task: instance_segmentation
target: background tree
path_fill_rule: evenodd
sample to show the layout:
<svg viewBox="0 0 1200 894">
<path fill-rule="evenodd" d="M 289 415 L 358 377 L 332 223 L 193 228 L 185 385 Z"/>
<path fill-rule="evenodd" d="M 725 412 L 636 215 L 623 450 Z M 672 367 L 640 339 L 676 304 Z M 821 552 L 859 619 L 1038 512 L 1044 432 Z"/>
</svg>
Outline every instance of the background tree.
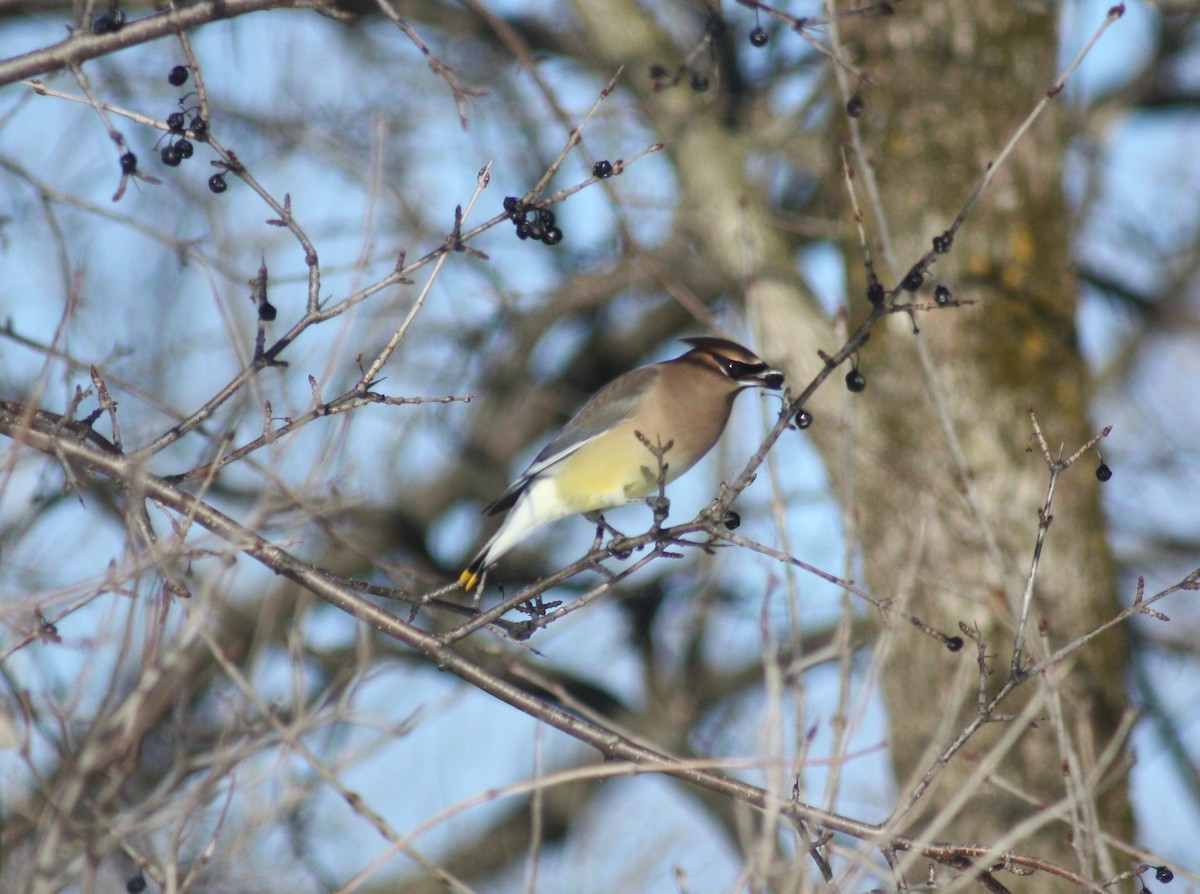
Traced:
<svg viewBox="0 0 1200 894">
<path fill-rule="evenodd" d="M 412 2 L 251 15 L 273 3 L 232 0 L 168 10 L 73 7 L 75 34 L 59 43 L 65 10 L 39 6 L 5 37 L 0 152 L 6 197 L 1 429 L 13 444 L 0 467 L 4 780 L 1 884 L 7 890 L 106 890 L 142 879 L 162 890 L 898 890 L 935 877 L 942 889 L 1055 891 L 1141 889 L 1162 862 L 1194 879 L 1195 765 L 1179 713 L 1194 689 L 1188 591 L 1196 588 L 1196 201 L 1183 135 L 1192 130 L 1194 9 L 968 2 L 790 6 L 584 2 L 552 7 Z M 665 538 L 638 506 L 607 518 L 633 537 L 602 545 L 583 520 L 556 524 L 504 559 L 478 605 L 448 584 L 486 532 L 477 514 L 588 394 L 636 364 L 677 353 L 674 337 L 704 331 L 741 338 L 788 371 L 791 404 L 745 399 L 718 455 L 673 487 Z M 553 210 L 562 239 L 518 239 L 504 196 Z M 1106 530 L 1096 469 L 1112 467 L 1113 532 Z M 1095 49 L 1057 91 L 1059 70 L 1107 23 Z M 1065 460 L 1111 423 L 1114 433 L 1065 468 Z M 732 500 L 743 526 L 723 524 Z"/>
</svg>

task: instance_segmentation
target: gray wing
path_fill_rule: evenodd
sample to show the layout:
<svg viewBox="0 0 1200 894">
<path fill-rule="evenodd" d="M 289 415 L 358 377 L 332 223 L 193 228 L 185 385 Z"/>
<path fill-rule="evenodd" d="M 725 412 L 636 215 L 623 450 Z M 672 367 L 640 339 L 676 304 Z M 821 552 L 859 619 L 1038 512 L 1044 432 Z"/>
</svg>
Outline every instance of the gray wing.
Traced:
<svg viewBox="0 0 1200 894">
<path fill-rule="evenodd" d="M 633 417 L 639 399 L 660 373 L 656 365 L 636 369 L 619 377 L 596 393 L 540 452 L 518 479 L 495 501 L 483 510 L 488 514 L 494 514 L 513 506 L 521 494 L 538 475 L 612 428 Z"/>
</svg>

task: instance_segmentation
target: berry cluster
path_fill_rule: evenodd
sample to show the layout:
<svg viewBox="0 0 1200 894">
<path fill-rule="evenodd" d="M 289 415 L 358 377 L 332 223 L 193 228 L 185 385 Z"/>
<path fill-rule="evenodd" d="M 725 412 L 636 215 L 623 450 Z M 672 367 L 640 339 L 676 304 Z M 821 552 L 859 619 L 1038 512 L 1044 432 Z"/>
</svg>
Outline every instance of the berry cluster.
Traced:
<svg viewBox="0 0 1200 894">
<path fill-rule="evenodd" d="M 199 105 L 188 105 L 188 98 L 194 95 L 189 93 L 179 99 L 179 109 L 169 114 L 166 119 L 169 140 L 160 150 L 160 158 L 163 164 L 169 167 L 177 167 L 184 161 L 192 157 L 195 149 L 193 141 L 204 142 L 208 139 L 207 122 L 202 116 Z M 174 88 L 186 84 L 190 75 L 189 68 L 184 65 L 174 65 L 168 73 L 167 80 Z M 209 177 L 208 185 L 211 191 L 219 194 L 227 189 L 224 172 Z"/>
<path fill-rule="evenodd" d="M 518 239 L 525 240 L 531 238 L 550 246 L 558 244 L 563 239 L 563 233 L 555 224 L 555 213 L 547 208 L 532 208 L 524 206 L 517 197 L 509 196 L 504 199 L 503 208 L 515 226 Z"/>
<path fill-rule="evenodd" d="M 176 167 L 194 155 L 194 146 L 185 134 L 190 131 L 192 138 L 198 141 L 204 141 L 207 136 L 207 125 L 200 113 L 198 107 L 189 107 L 184 105 L 187 95 L 179 100 L 180 110 L 168 115 L 166 121 L 170 138 L 167 145 L 160 150 L 161 162 L 170 167 Z M 180 86 L 186 83 L 189 74 L 186 66 L 178 65 L 173 67 L 168 75 L 168 82 L 173 86 Z M 190 113 L 191 121 L 187 120 Z"/>
</svg>

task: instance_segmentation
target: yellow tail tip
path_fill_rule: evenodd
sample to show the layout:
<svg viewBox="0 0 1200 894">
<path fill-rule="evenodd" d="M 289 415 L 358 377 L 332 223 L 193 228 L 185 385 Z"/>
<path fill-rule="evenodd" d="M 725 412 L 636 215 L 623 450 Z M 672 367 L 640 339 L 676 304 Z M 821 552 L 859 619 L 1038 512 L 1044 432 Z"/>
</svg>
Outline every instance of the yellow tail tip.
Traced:
<svg viewBox="0 0 1200 894">
<path fill-rule="evenodd" d="M 464 590 L 469 591 L 473 589 L 477 584 L 481 576 L 479 572 L 468 568 L 463 571 L 458 579 L 458 583 L 462 586 Z"/>
</svg>

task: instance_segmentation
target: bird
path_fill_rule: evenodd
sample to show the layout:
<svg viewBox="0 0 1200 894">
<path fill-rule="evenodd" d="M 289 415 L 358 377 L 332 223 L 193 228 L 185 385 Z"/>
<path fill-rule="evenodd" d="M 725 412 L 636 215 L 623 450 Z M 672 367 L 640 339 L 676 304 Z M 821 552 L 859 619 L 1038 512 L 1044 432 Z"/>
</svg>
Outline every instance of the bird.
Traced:
<svg viewBox="0 0 1200 894">
<path fill-rule="evenodd" d="M 485 569 L 544 525 L 573 514 L 590 515 L 648 495 L 659 488 L 660 463 L 650 447 L 667 448 L 662 457 L 665 482 L 673 481 L 696 464 L 713 447 L 726 426 L 737 393 L 752 387 L 780 390 L 785 377 L 744 346 L 724 338 L 701 336 L 681 339 L 692 348 L 680 356 L 624 373 L 597 392 L 539 453 L 516 481 L 482 511 L 489 516 L 510 510 L 504 522 L 461 573 L 458 582 L 468 592 L 477 585 Z"/>
</svg>

